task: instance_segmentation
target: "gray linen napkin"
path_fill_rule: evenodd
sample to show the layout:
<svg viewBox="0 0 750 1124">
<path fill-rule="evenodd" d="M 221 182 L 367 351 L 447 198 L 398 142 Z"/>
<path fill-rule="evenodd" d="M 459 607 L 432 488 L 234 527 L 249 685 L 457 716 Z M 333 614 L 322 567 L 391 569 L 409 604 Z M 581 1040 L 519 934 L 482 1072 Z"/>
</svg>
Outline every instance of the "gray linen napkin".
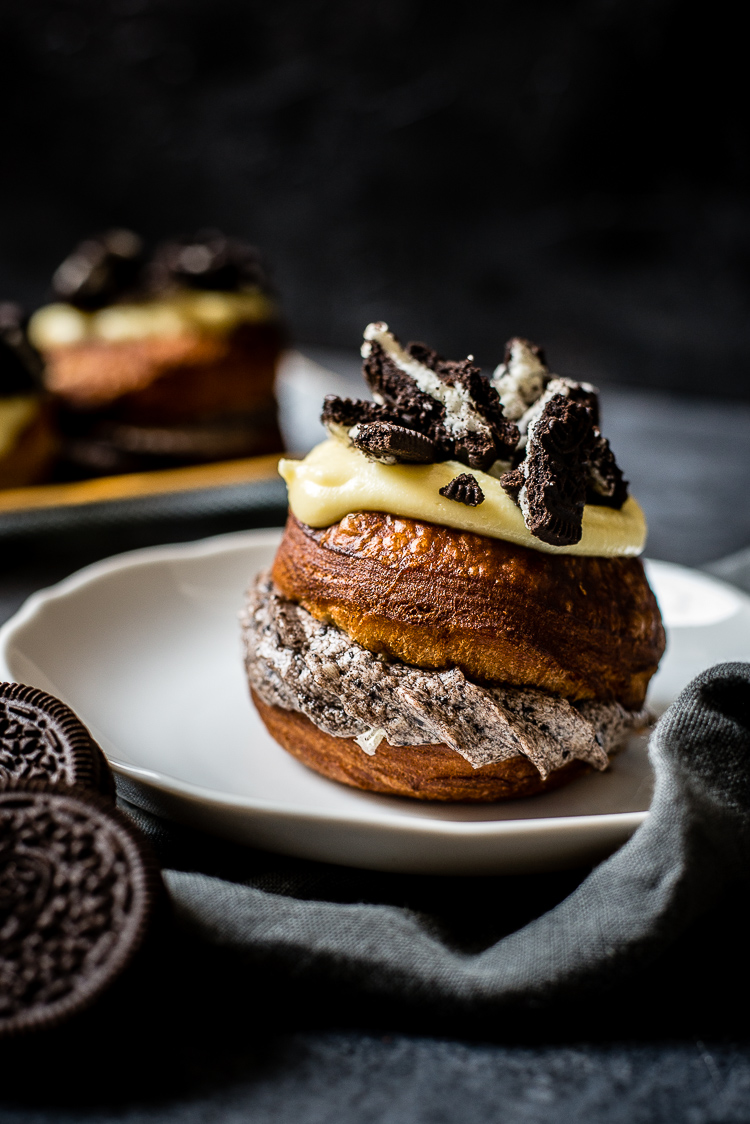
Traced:
<svg viewBox="0 0 750 1124">
<path fill-rule="evenodd" d="M 479 951 L 467 951 L 444 937 L 429 917 L 401 905 L 316 898 L 314 883 L 299 891 L 280 882 L 277 893 L 265 886 L 189 870 L 166 869 L 164 873 L 178 922 L 195 936 L 259 963 L 270 963 L 290 973 L 317 979 L 330 979 L 364 995 L 419 1004 L 466 1007 L 478 1004 L 536 1005 L 604 988 L 651 962 L 717 900 L 728 883 L 746 876 L 750 835 L 750 663 L 726 663 L 700 674 L 659 721 L 648 748 L 657 781 L 649 817 L 628 843 L 599 866 L 554 908 Z M 131 807 L 130 812 L 163 851 L 171 829 Z"/>
</svg>

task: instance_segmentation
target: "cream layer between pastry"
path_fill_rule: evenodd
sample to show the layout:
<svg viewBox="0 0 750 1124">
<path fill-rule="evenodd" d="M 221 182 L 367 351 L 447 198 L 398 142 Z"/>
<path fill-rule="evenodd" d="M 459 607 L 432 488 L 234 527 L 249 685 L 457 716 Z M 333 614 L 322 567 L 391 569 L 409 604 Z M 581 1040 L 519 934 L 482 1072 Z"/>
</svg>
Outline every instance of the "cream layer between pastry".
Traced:
<svg viewBox="0 0 750 1124">
<path fill-rule="evenodd" d="M 522 755 L 532 762 L 543 778 L 572 760 L 581 760 L 601 771 L 631 733 L 648 722 L 647 711 L 630 711 L 615 702 L 582 701 L 577 703 L 539 690 L 506 686 L 486 687 L 468 680 L 459 669 L 431 671 L 384 659 L 364 648 L 336 626 L 318 620 L 299 605 L 284 598 L 267 574 L 260 574 L 251 587 L 242 619 L 246 671 L 254 689 L 267 705 L 300 712 L 328 735 L 354 738 L 365 754 L 373 755 L 383 739 L 395 746 L 446 744 L 476 768 Z"/>
</svg>

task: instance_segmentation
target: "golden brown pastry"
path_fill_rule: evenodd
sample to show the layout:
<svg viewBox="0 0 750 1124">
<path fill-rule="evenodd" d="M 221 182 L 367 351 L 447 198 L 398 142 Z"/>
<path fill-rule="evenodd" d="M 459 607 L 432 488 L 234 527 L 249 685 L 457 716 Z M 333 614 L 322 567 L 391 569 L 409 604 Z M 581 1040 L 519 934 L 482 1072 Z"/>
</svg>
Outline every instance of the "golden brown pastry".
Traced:
<svg viewBox="0 0 750 1124">
<path fill-rule="evenodd" d="M 365 332 L 365 371 L 375 402 L 327 399 L 323 416 L 332 437 L 301 462 L 281 462 L 289 488 L 291 514 L 272 568 L 253 582 L 242 618 L 246 669 L 254 701 L 270 733 L 294 756 L 327 777 L 368 790 L 435 800 L 491 801 L 531 795 L 567 782 L 589 768 L 603 769 L 632 732 L 646 725 L 645 694 L 666 643 L 659 610 L 639 558 L 646 526 L 600 429 L 595 388 L 550 375 L 538 348 L 516 339 L 490 382 L 469 361 L 446 362 L 421 343 L 403 349 L 384 324 L 374 324 Z"/>
<path fill-rule="evenodd" d="M 617 700 L 630 709 L 640 709 L 664 648 L 664 633 L 656 603 L 639 559 L 545 554 L 499 540 L 376 512 L 356 513 L 323 530 L 306 527 L 291 514 L 271 572 L 279 590 L 320 619 L 331 621 L 366 648 L 423 668 L 458 667 L 469 677 L 483 683 L 538 687 L 571 699 Z"/>
<path fill-rule="evenodd" d="M 310 719 L 300 713 L 268 705 L 253 690 L 252 699 L 269 732 L 281 746 L 304 764 L 332 780 L 365 790 L 426 800 L 446 801 L 491 802 L 530 796 L 557 788 L 587 771 L 589 767 L 583 761 L 570 761 L 543 778 L 536 767 L 526 758 L 518 756 L 476 769 L 459 754 L 446 745 L 423 745 L 393 746 L 384 741 L 373 756 L 367 756 L 353 738 L 335 737 L 317 728 Z"/>
</svg>

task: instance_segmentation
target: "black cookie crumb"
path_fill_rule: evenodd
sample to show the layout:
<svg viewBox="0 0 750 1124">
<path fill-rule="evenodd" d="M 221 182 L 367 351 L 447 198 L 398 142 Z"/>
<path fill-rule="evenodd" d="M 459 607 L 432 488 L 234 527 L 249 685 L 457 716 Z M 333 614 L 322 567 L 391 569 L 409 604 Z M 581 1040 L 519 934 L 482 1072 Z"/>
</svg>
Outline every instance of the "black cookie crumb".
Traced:
<svg viewBox="0 0 750 1124">
<path fill-rule="evenodd" d="M 90 788 L 110 797 L 114 797 L 114 784 L 111 771 L 102 751 L 89 732 L 73 712 L 59 700 L 41 690 L 20 684 L 0 683 L 0 782 L 15 781 L 20 782 L 37 781 L 52 785 L 62 784 Z"/>
<path fill-rule="evenodd" d="M 268 268 L 257 247 L 226 236 L 218 230 L 203 230 L 192 236 L 184 237 L 163 243 L 157 249 L 149 266 L 150 289 L 157 291 L 176 287 L 226 291 L 237 291 L 259 288 L 265 291 L 272 291 Z"/>
<path fill-rule="evenodd" d="M 589 410 L 594 426 L 599 425 L 599 397 L 598 392 L 594 389 L 588 389 L 580 383 L 566 377 L 565 382 L 568 388 L 568 398 L 583 405 Z"/>
<path fill-rule="evenodd" d="M 445 411 L 441 403 L 419 390 L 413 380 L 395 364 L 378 342 L 372 341 L 368 355 L 363 364 L 363 373 L 368 384 L 376 397 L 381 399 L 390 416 L 406 427 L 417 431 L 439 443 Z"/>
<path fill-rule="evenodd" d="M 51 789 L 33 783 L 0 788 L 0 980 L 0 1038 L 56 1025 L 91 1004 L 128 965 L 144 940 L 162 889 L 159 871 L 143 839 L 121 813 L 96 794 L 73 788 Z"/>
<path fill-rule="evenodd" d="M 394 458 L 400 462 L 409 463 L 429 463 L 435 460 L 435 443 L 428 437 L 416 431 L 388 422 L 373 422 L 360 425 L 354 435 L 350 435 L 353 444 L 367 455 L 376 458 Z"/>
<path fill-rule="evenodd" d="M 321 419 L 322 424 L 337 424 L 349 427 L 363 423 L 378 422 L 391 422 L 399 424 L 392 411 L 382 405 L 366 400 L 344 398 L 334 395 L 327 395 L 324 400 L 324 404 Z"/>
<path fill-rule="evenodd" d="M 547 404 L 538 420 L 532 425 L 527 448 L 525 483 L 520 499 L 526 525 L 532 535 L 551 545 L 560 546 L 571 545 L 580 541 L 588 471 L 588 458 L 593 442 L 593 423 L 590 412 L 583 404 L 562 395 L 555 395 Z"/>
<path fill-rule="evenodd" d="M 522 469 L 516 468 L 504 474 L 500 479 L 500 483 L 505 491 L 515 503 L 518 503 L 519 493 L 525 482 L 525 478 Z"/>
<path fill-rule="evenodd" d="M 487 431 L 461 430 L 449 425 L 444 405 L 419 389 L 412 378 L 400 369 L 380 345 L 373 341 L 363 367 L 364 376 L 375 396 L 382 402 L 393 420 L 407 428 L 418 431 L 435 443 L 435 460 L 456 459 L 472 468 L 485 471 L 498 459 L 510 457 L 519 439 L 517 427 L 505 417 L 497 391 L 469 360 L 446 361 L 423 343 L 411 343 L 406 347 L 410 355 L 433 371 L 448 386 L 461 385 L 471 398 L 475 410 L 487 425 Z"/>
<path fill-rule="evenodd" d="M 144 247 L 140 236 L 128 230 L 110 230 L 101 235 L 83 241 L 60 265 L 53 276 L 53 289 L 58 297 L 84 310 L 93 310 L 101 308 L 127 293 L 137 289 L 144 260 Z"/>
<path fill-rule="evenodd" d="M 628 496 L 628 483 L 624 478 L 607 441 L 595 427 L 592 446 L 589 456 L 589 465 L 586 498 L 587 503 L 606 506 L 620 510 Z"/>
<path fill-rule="evenodd" d="M 471 474 L 463 473 L 451 480 L 449 484 L 439 490 L 440 495 L 460 503 L 473 507 L 479 506 L 485 499 L 484 493 L 475 477 Z"/>
</svg>

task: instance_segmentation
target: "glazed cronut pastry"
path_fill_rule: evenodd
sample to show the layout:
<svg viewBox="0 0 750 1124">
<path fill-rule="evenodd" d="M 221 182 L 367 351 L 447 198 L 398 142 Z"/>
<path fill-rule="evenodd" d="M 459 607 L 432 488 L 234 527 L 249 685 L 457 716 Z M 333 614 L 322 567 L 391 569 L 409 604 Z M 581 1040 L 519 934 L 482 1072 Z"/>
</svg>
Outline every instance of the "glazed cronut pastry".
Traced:
<svg viewBox="0 0 750 1124">
<path fill-rule="evenodd" d="M 435 800 L 490 801 L 533 794 L 559 785 L 592 768 L 602 770 L 631 734 L 648 723 L 645 695 L 666 643 L 659 611 L 638 556 L 645 542 L 645 521 L 600 430 L 595 388 L 550 374 L 540 350 L 522 339 L 510 340 L 504 361 L 488 381 L 469 360 L 449 363 L 420 343 L 403 348 L 382 322 L 365 331 L 364 372 L 375 401 L 326 398 L 323 417 L 331 436 L 301 461 L 282 461 L 291 506 L 288 523 L 272 568 L 253 582 L 242 617 L 246 668 L 253 699 L 272 737 L 299 760 L 331 779 L 368 790 Z"/>
</svg>

